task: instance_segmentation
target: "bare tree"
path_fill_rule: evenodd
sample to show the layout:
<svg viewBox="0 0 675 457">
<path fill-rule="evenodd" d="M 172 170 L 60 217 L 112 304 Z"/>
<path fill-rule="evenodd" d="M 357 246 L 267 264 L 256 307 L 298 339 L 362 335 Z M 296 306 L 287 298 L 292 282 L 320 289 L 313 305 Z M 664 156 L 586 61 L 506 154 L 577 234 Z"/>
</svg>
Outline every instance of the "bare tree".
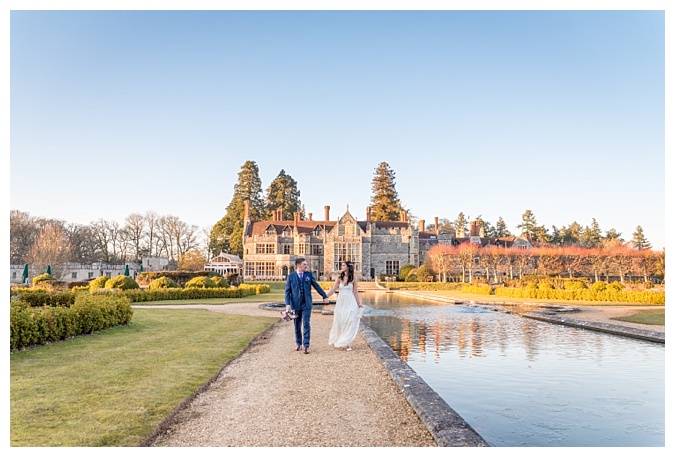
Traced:
<svg viewBox="0 0 675 457">
<path fill-rule="evenodd" d="M 47 225 L 40 230 L 25 259 L 26 262 L 33 265 L 39 271 L 45 270 L 48 265 L 52 267 L 52 275 L 60 280 L 65 272 L 67 263 L 69 262 L 72 254 L 72 246 L 62 226 L 57 223 L 52 223 Z"/>
<path fill-rule="evenodd" d="M 131 213 L 125 220 L 125 224 L 124 228 L 127 240 L 130 247 L 130 258 L 136 262 L 140 262 L 141 258 L 147 250 L 143 247 L 143 243 L 146 232 L 146 219 L 143 215 L 136 213 Z"/>
</svg>

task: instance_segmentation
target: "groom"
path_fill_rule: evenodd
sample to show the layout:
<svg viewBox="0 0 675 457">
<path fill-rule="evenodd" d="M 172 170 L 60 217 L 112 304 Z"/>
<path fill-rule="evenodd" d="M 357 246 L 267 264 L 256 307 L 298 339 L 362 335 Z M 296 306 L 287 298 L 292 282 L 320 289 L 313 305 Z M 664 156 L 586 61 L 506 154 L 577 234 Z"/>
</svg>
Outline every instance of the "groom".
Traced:
<svg viewBox="0 0 675 457">
<path fill-rule="evenodd" d="M 310 320 L 312 309 L 312 305 L 311 286 L 323 297 L 324 303 L 328 303 L 327 295 L 314 278 L 311 272 L 307 271 L 307 260 L 301 257 L 295 260 L 296 271 L 290 274 L 287 279 L 287 283 L 285 289 L 285 302 L 287 311 L 294 310 L 297 316 L 294 321 L 296 342 L 297 346 L 296 351 L 299 351 L 304 344 L 304 354 L 309 354 L 310 336 Z"/>
</svg>

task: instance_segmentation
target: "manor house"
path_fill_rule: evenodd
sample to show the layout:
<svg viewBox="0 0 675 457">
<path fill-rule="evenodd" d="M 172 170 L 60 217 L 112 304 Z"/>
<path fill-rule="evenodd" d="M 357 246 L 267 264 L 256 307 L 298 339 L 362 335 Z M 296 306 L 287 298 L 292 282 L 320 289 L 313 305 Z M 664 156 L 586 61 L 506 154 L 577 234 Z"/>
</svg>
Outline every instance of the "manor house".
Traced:
<svg viewBox="0 0 675 457">
<path fill-rule="evenodd" d="M 370 207 L 366 208 L 366 221 L 359 221 L 347 210 L 338 220 L 330 220 L 330 206 L 325 206 L 323 220 L 314 220 L 312 213 L 308 213 L 308 220 L 300 220 L 300 213 L 296 212 L 292 221 L 284 220 L 281 210 L 276 210 L 272 220 L 252 221 L 250 217 L 250 207 L 247 200 L 245 207 L 243 241 L 243 267 L 244 279 L 283 280 L 295 269 L 295 258 L 302 257 L 307 258 L 308 268 L 318 280 L 334 280 L 339 273 L 341 261 L 353 261 L 356 276 L 362 280 L 371 280 L 380 275 L 397 275 L 402 266 L 409 263 L 417 267 L 423 262 L 425 253 L 437 243 L 458 244 L 465 242 L 477 242 L 483 246 L 494 244 L 530 248 L 531 244 L 523 237 L 487 238 L 479 236 L 477 223 L 471 223 L 471 236 L 453 236 L 424 231 L 424 220 L 419 221 L 419 227 L 412 226 L 405 211 L 401 212 L 399 221 L 372 221 Z M 438 218 L 435 218 L 435 227 L 438 227 Z"/>
</svg>

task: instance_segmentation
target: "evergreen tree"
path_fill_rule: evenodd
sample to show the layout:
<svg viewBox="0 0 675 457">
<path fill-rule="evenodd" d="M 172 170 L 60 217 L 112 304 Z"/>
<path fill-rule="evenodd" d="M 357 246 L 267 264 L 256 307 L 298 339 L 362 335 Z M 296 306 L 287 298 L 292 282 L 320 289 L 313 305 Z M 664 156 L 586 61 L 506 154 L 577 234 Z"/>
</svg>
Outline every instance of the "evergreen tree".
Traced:
<svg viewBox="0 0 675 457">
<path fill-rule="evenodd" d="M 495 236 L 500 237 L 512 236 L 508 229 L 506 224 L 502 217 L 500 216 L 496 224 L 495 230 L 496 234 Z"/>
<path fill-rule="evenodd" d="M 528 209 L 523 213 L 522 218 L 521 224 L 517 225 L 516 228 L 520 228 L 522 230 L 522 234 L 529 237 L 533 242 L 538 241 L 544 241 L 546 238 L 546 229 L 542 226 L 537 225 L 536 217 L 534 215 L 532 211 Z"/>
<path fill-rule="evenodd" d="M 265 202 L 266 204 L 266 219 L 273 219 L 272 214 L 277 210 L 281 208 L 283 213 L 284 220 L 293 220 L 295 212 L 304 212 L 304 206 L 301 206 L 300 196 L 300 192 L 297 187 L 297 182 L 282 169 L 277 176 L 271 183 L 266 192 Z"/>
<path fill-rule="evenodd" d="M 593 217 L 591 227 L 586 227 L 581 234 L 580 239 L 580 243 L 581 247 L 587 248 L 591 248 L 600 247 L 602 240 L 602 232 L 597 221 Z"/>
<path fill-rule="evenodd" d="M 381 162 L 375 170 L 375 174 L 372 183 L 371 212 L 371 218 L 375 221 L 395 221 L 399 220 L 402 207 L 395 186 L 395 173 L 386 162 Z"/>
<path fill-rule="evenodd" d="M 651 249 L 651 243 L 647 239 L 644 234 L 642 227 L 638 225 L 635 232 L 633 232 L 633 236 L 632 241 L 633 247 L 638 250 Z"/>
<path fill-rule="evenodd" d="M 468 235 L 468 217 L 463 214 L 465 213 L 461 212 L 458 215 L 457 219 L 453 222 L 454 228 L 455 226 L 456 231 L 459 230 Z"/>
<path fill-rule="evenodd" d="M 215 256 L 222 251 L 243 257 L 243 238 L 244 202 L 248 199 L 250 206 L 251 220 L 261 220 L 265 214 L 265 206 L 262 196 L 261 182 L 257 164 L 253 161 L 246 161 L 238 175 L 238 181 L 234 187 L 234 194 L 231 201 L 226 210 L 225 216 L 215 224 L 211 231 L 210 236 L 209 248 Z"/>
<path fill-rule="evenodd" d="M 604 240 L 605 242 L 613 240 L 619 240 L 620 242 L 624 242 L 624 238 L 621 238 L 622 233 L 613 228 L 611 228 L 611 229 L 605 232 Z"/>
</svg>

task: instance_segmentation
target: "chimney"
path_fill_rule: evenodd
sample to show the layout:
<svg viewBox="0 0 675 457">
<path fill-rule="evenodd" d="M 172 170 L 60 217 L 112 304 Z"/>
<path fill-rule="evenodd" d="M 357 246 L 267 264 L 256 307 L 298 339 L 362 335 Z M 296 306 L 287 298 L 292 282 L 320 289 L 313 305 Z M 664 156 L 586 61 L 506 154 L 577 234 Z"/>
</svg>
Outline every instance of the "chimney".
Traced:
<svg viewBox="0 0 675 457">
<path fill-rule="evenodd" d="M 326 206 L 328 205 L 324 206 L 325 217 L 324 218 L 325 221 L 329 221 L 330 220 L 329 217 L 330 206 Z"/>
<path fill-rule="evenodd" d="M 465 236 L 464 228 L 458 226 L 456 229 L 456 238 L 464 238 Z"/>
<path fill-rule="evenodd" d="M 244 219 L 245 221 L 250 220 L 251 213 L 250 210 L 250 202 L 249 200 L 245 200 L 244 203 Z"/>
<path fill-rule="evenodd" d="M 371 221 L 371 208 L 369 205 L 366 209 L 366 221 Z"/>
<path fill-rule="evenodd" d="M 277 216 L 277 220 L 279 221 L 283 221 L 284 219 L 283 214 L 283 210 L 284 209 L 280 208 L 276 210 Z"/>
<path fill-rule="evenodd" d="M 470 236 L 479 236 L 478 223 L 477 221 L 471 221 L 470 224 Z"/>
<path fill-rule="evenodd" d="M 424 231 L 425 227 L 425 220 L 419 220 L 419 232 L 420 232 Z"/>
<path fill-rule="evenodd" d="M 312 218 L 313 213 L 308 213 L 309 221 L 310 221 L 314 220 Z"/>
<path fill-rule="evenodd" d="M 435 230 L 437 236 L 439 232 L 439 219 L 438 217 L 434 217 L 435 225 Z"/>
</svg>

